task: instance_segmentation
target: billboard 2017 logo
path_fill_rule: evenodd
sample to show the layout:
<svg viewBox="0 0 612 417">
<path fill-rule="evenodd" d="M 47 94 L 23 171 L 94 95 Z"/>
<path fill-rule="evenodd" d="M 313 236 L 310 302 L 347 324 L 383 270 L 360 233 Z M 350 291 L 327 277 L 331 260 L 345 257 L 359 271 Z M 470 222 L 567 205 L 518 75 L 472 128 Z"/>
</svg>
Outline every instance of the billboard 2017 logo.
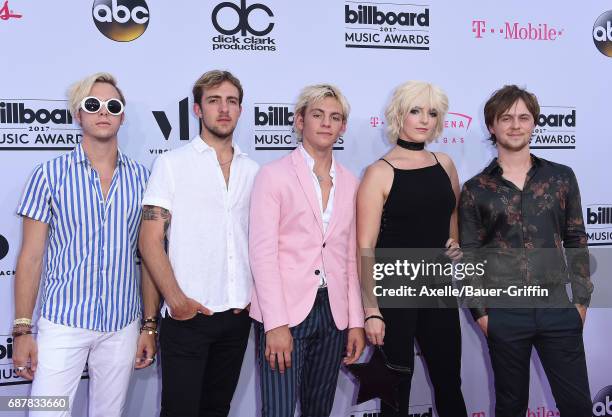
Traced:
<svg viewBox="0 0 612 417">
<path fill-rule="evenodd" d="M 255 150 L 290 150 L 295 149 L 296 143 L 293 138 L 294 106 L 292 103 L 261 103 L 254 103 L 254 138 Z M 344 141 L 341 136 L 336 142 L 333 150 L 344 150 Z"/>
<path fill-rule="evenodd" d="M 608 57 L 612 57 L 612 9 L 600 15 L 595 22 L 593 29 L 593 39 L 596 47 L 602 54 Z"/>
<path fill-rule="evenodd" d="M 345 1 L 344 19 L 345 27 L 345 47 L 350 48 L 396 49 L 415 50 L 429 50 L 429 31 L 430 11 L 429 7 L 424 5 L 362 2 Z"/>
<path fill-rule="evenodd" d="M 66 100 L 30 99 L 0 99 L 0 127 L 2 131 L 0 135 L 0 150 L 14 150 L 18 151 L 31 150 L 71 150 L 80 142 L 82 135 L 78 126 L 74 122 L 68 109 Z"/>
<path fill-rule="evenodd" d="M 576 149 L 576 108 L 563 106 L 541 106 L 541 114 L 536 122 L 536 126 L 532 134 L 530 149 Z"/>
<path fill-rule="evenodd" d="M 519 40 L 542 41 L 554 41 L 560 38 L 564 33 L 564 29 L 557 29 L 552 27 L 547 23 L 535 25 L 531 23 L 523 24 L 516 22 L 505 22 L 496 28 L 486 20 L 472 20 L 472 28 L 475 38 L 481 39 L 487 37 L 497 36 L 507 40 Z"/>
<path fill-rule="evenodd" d="M 263 51 L 276 51 L 276 39 L 266 36 L 273 31 L 275 23 L 270 19 L 274 17 L 273 12 L 266 4 L 254 3 L 248 6 L 246 0 L 240 0 L 240 6 L 228 1 L 217 4 L 212 11 L 211 18 L 215 30 L 220 34 L 212 38 L 212 50 Z"/>
<path fill-rule="evenodd" d="M 135 40 L 145 32 L 148 26 L 149 20 L 149 10 L 146 1 L 142 0 L 123 0 L 120 5 L 118 0 L 95 0 L 93 6 L 92 13 L 95 25 L 103 35 L 112 40 L 120 42 L 127 42 Z"/>
</svg>

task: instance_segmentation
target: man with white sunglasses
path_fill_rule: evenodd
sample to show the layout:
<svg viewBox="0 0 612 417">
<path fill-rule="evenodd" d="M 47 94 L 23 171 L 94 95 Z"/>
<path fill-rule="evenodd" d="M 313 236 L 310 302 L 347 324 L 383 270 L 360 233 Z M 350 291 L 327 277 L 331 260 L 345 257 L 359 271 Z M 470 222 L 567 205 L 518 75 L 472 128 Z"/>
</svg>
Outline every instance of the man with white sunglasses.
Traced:
<svg viewBox="0 0 612 417">
<path fill-rule="evenodd" d="M 17 211 L 23 219 L 23 241 L 17 264 L 15 286 L 15 320 L 13 330 L 13 362 L 18 375 L 33 382 L 31 396 L 68 396 L 68 411 L 30 411 L 30 416 L 69 416 L 76 390 L 87 362 L 89 375 L 89 417 L 122 416 L 130 377 L 134 368 L 144 368 L 153 362 L 156 349 L 156 318 L 159 296 L 143 264 L 142 271 L 142 297 L 144 301 L 144 324 L 141 329 L 141 288 L 137 272 L 136 256 L 138 228 L 141 216 L 141 201 L 149 174 L 147 169 L 118 150 L 117 133 L 124 119 L 124 98 L 111 73 L 96 73 L 74 84 L 69 91 L 70 111 L 82 128 L 83 138 L 73 151 L 39 165 L 30 178 Z M 32 319 L 40 282 L 46 248 L 46 259 L 37 340 L 32 337 Z"/>
</svg>

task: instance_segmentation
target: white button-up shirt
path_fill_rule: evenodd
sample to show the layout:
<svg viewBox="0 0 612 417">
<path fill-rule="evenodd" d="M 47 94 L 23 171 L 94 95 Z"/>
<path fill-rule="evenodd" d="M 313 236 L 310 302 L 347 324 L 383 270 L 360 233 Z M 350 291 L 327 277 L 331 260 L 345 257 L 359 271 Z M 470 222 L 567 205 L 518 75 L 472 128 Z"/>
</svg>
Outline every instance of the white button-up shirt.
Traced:
<svg viewBox="0 0 612 417">
<path fill-rule="evenodd" d="M 304 157 L 312 177 L 315 190 L 319 204 L 323 226 L 323 233 L 325 233 L 332 215 L 335 189 L 335 183 L 334 181 L 336 173 L 335 168 L 335 161 L 332 153 L 332 162 L 330 168 L 329 174 L 331 178 L 332 185 L 328 199 L 327 206 L 323 210 L 323 200 L 321 187 L 318 178 L 314 171 L 314 167 L 315 161 L 306 150 L 300 142 L 299 149 Z M 327 285 L 324 265 L 322 265 L 322 272 L 320 275 L 320 287 L 324 287 Z"/>
<path fill-rule="evenodd" d="M 179 286 L 188 297 L 195 299 L 214 312 L 219 312 L 234 308 L 243 308 L 250 302 L 252 282 L 248 256 L 248 232 L 250 195 L 254 179 L 259 166 L 234 144 L 234 153 L 230 169 L 229 184 L 226 183 L 214 149 L 208 145 L 197 135 L 186 145 L 161 155 L 156 161 L 143 200 L 143 205 L 151 205 L 165 208 L 171 212 L 171 222 L 167 233 L 169 258 Z M 164 304 L 162 314 L 169 308 Z"/>
</svg>

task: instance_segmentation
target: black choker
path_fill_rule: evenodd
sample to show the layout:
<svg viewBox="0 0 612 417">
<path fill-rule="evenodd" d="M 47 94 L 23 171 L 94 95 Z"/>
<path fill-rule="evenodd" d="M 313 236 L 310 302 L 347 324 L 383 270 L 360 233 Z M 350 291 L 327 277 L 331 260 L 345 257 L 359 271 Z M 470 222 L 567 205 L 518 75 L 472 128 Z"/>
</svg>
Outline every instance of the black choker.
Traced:
<svg viewBox="0 0 612 417">
<path fill-rule="evenodd" d="M 414 151 L 419 151 L 424 149 L 425 143 L 423 142 L 420 143 L 408 141 L 401 139 L 398 138 L 397 143 L 397 145 L 405 149 L 411 150 Z"/>
</svg>

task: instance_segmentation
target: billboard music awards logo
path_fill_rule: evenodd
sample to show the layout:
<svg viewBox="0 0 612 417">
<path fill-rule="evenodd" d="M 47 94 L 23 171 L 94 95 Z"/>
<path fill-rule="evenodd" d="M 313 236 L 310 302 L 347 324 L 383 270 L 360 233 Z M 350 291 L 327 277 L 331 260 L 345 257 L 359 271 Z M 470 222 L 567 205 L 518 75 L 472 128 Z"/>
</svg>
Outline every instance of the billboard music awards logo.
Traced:
<svg viewBox="0 0 612 417">
<path fill-rule="evenodd" d="M 429 35 L 430 21 L 430 10 L 427 5 L 401 4 L 378 2 L 358 2 L 346 0 L 344 8 L 345 38 L 345 47 L 350 48 L 396 49 L 415 50 L 429 50 L 430 39 Z"/>
<path fill-rule="evenodd" d="M 531 149 L 576 149 L 576 108 L 563 106 L 541 106 L 541 112 L 536 123 L 532 136 L 530 144 Z"/>
<path fill-rule="evenodd" d="M 530 22 L 526 23 L 514 22 L 510 22 L 506 21 L 501 24 L 496 24 L 486 20 L 472 20 L 472 30 L 475 38 L 479 39 L 495 37 L 507 40 L 547 41 L 553 41 L 557 40 L 563 36 L 565 32 L 563 28 L 556 28 L 547 23 L 541 23 L 535 24 Z"/>
<path fill-rule="evenodd" d="M 593 30 L 593 40 L 598 50 L 604 55 L 608 57 L 612 57 L 612 9 L 601 14 L 594 23 Z"/>
<path fill-rule="evenodd" d="M 10 9 L 8 0 L 5 0 L 1 8 L 0 9 L 0 20 L 5 21 L 9 20 L 10 19 L 20 19 L 24 16 L 18 13 L 16 13 L 11 9 Z"/>
<path fill-rule="evenodd" d="M 178 138 L 181 141 L 189 141 L 191 138 L 189 126 L 189 100 L 187 96 L 178 102 L 178 106 L 174 108 L 179 112 L 171 111 L 172 112 L 161 111 L 151 111 L 159 128 L 166 142 L 171 139 L 171 135 Z M 161 149 L 151 149 L 148 151 L 152 154 L 161 154 L 168 151 L 170 148 L 163 148 Z M 174 119 L 174 115 L 178 115 L 178 119 Z M 174 122 L 174 124 L 170 122 L 171 118 Z"/>
<path fill-rule="evenodd" d="M 465 142 L 465 138 L 473 119 L 471 116 L 465 114 L 452 112 L 448 112 L 444 124 L 444 129 L 440 138 L 435 139 L 433 143 L 438 143 L 451 145 L 462 144 Z"/>
<path fill-rule="evenodd" d="M 293 114 L 294 104 L 290 103 L 273 103 L 261 102 L 259 103 L 254 103 L 254 138 L 255 150 L 292 150 L 296 148 L 297 143 L 293 133 L 294 113 Z M 340 137 L 333 148 L 335 150 L 344 150 L 344 139 Z"/>
<path fill-rule="evenodd" d="M 145 32 L 149 23 L 149 10 L 145 0 L 95 0 L 93 4 L 92 13 L 93 19 L 96 26 L 103 35 L 112 40 L 119 42 L 127 42 L 135 40 Z"/>
<path fill-rule="evenodd" d="M 274 14 L 267 5 L 260 3 L 254 3 L 247 5 L 247 0 L 240 0 L 239 4 L 229 1 L 219 3 L 212 10 L 211 18 L 213 26 L 219 34 L 212 38 L 212 51 L 219 50 L 242 51 L 268 51 L 272 52 L 277 50 L 276 39 L 267 35 L 271 33 L 275 24 L 273 20 Z"/>
<path fill-rule="evenodd" d="M 73 119 L 68 109 L 66 100 L 34 99 L 0 99 L 0 151 L 13 150 L 17 151 L 38 150 L 72 150 L 80 141 L 82 137 L 79 127 Z"/>
<path fill-rule="evenodd" d="M 589 247 L 590 246 L 601 246 L 612 245 L 612 204 L 590 204 L 585 207 L 584 217 Z"/>
</svg>

